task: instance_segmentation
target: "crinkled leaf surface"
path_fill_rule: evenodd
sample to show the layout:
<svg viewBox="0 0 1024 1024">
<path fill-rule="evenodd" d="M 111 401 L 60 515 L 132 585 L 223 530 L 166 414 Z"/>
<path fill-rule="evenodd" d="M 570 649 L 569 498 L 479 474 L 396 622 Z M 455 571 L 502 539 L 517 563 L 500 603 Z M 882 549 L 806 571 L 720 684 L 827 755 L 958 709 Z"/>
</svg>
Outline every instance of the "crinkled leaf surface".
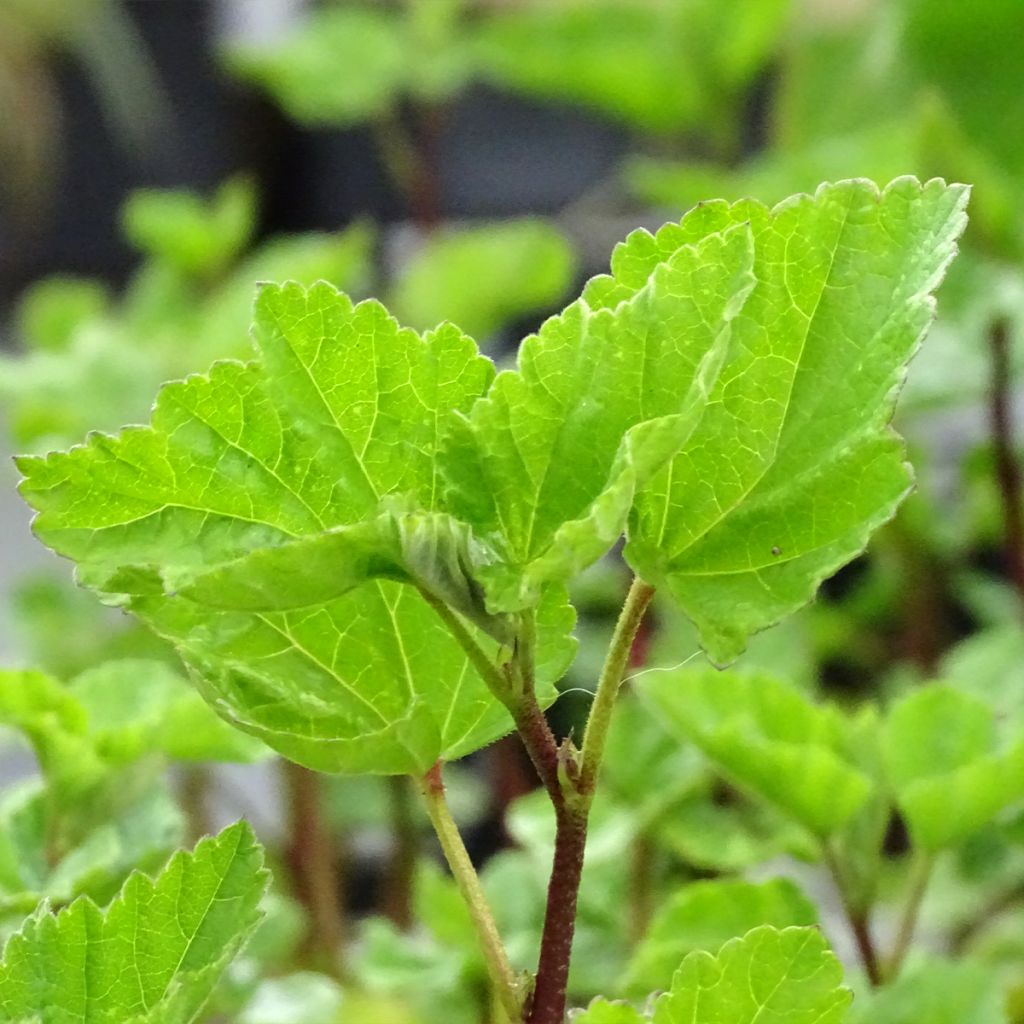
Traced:
<svg viewBox="0 0 1024 1024">
<path fill-rule="evenodd" d="M 509 611 L 534 603 L 544 582 L 569 578 L 603 555 L 621 534 L 636 491 L 675 453 L 698 424 L 729 343 L 731 326 L 753 285 L 751 240 L 747 227 L 738 224 L 724 234 L 701 238 L 695 246 L 682 245 L 651 268 L 624 301 L 598 310 L 580 299 L 522 343 L 517 369 L 499 373 L 486 397 L 475 404 L 465 420 L 456 420 L 443 452 L 445 472 L 453 489 L 452 512 L 475 527 L 501 554 L 502 565 L 483 573 L 489 608 Z"/>
<path fill-rule="evenodd" d="M 767 800 L 819 836 L 827 835 L 842 826 L 867 802 L 874 782 L 844 750 L 849 725 L 835 708 L 814 705 L 794 688 L 761 672 L 742 675 L 708 668 L 642 676 L 637 685 L 673 728 L 694 742 L 728 778 L 749 792 Z"/>
<path fill-rule="evenodd" d="M 1018 728 L 1009 745 L 998 744 L 994 713 L 984 702 L 945 685 L 931 684 L 911 694 L 894 707 L 886 720 L 883 732 L 883 750 L 886 772 L 915 842 L 931 852 L 967 839 L 1010 803 L 1024 798 L 1024 738 Z"/>
<path fill-rule="evenodd" d="M 248 826 L 241 822 L 199 843 L 194 853 L 178 852 L 155 879 L 135 873 L 105 911 L 85 897 L 55 915 L 43 906 L 6 945 L 0 967 L 0 1010 L 7 1021 L 37 1021 L 41 1024 L 185 1024 L 195 1018 L 219 976 L 258 922 L 258 903 L 265 886 L 262 851 Z"/>
<path fill-rule="evenodd" d="M 309 573 L 310 592 L 275 604 L 216 610 L 177 592 L 179 586 L 235 559 L 261 560 L 268 549 L 298 544 L 305 565 L 309 538 L 333 552 L 334 539 L 399 507 L 415 507 L 428 522 L 440 506 L 442 486 L 434 453 L 449 418 L 467 409 L 489 384 L 493 370 L 470 340 L 449 324 L 423 337 L 399 326 L 376 301 L 357 305 L 324 284 L 312 287 L 266 286 L 258 299 L 255 331 L 260 363 L 217 363 L 208 375 L 169 385 L 160 392 L 150 427 L 127 429 L 115 438 L 95 434 L 83 446 L 41 459 L 22 459 L 24 496 L 39 510 L 35 529 L 45 542 L 79 563 L 79 579 L 135 612 L 177 645 L 203 693 L 219 712 L 294 760 L 327 771 L 422 772 L 439 757 L 456 758 L 496 738 L 511 724 L 434 611 L 413 587 L 379 577 L 326 595 L 315 588 L 317 573 Z M 558 592 L 549 588 L 538 612 L 540 678 L 547 700 L 571 653 L 572 613 Z M 411 568 L 435 571 L 430 530 L 410 554 Z M 439 589 L 458 584 L 468 594 L 464 567 L 455 559 L 455 580 L 433 573 Z M 352 572 L 344 549 L 339 559 L 318 562 L 340 578 Z M 480 639 L 495 654 L 498 640 Z"/>
<path fill-rule="evenodd" d="M 655 235 L 637 231 L 613 255 L 612 278 L 593 282 L 583 297 L 611 304 L 641 285 L 657 264 L 679 248 L 739 223 L 749 223 L 754 241 L 756 286 L 733 323 L 728 357 L 715 383 L 706 413 L 678 455 L 642 490 L 631 521 L 626 558 L 645 580 L 666 587 L 699 627 L 705 648 L 720 663 L 738 655 L 750 634 L 771 624 L 809 600 L 820 581 L 862 549 L 871 531 L 891 516 L 911 484 L 900 440 L 887 426 L 906 367 L 934 315 L 932 293 L 939 283 L 964 225 L 967 187 L 901 177 L 881 191 L 863 179 L 821 186 L 814 196 L 795 196 L 771 210 L 753 201 L 706 203 Z"/>
<path fill-rule="evenodd" d="M 782 1024 L 839 1024 L 845 1017 L 852 993 L 842 986 L 842 967 L 816 928 L 788 928 L 780 931 L 765 925 L 727 943 L 715 957 L 705 952 L 690 953 L 674 976 L 670 990 L 657 1001 L 652 1024 L 759 1024 L 768 1020 Z"/>
<path fill-rule="evenodd" d="M 630 992 L 640 996 L 663 987 L 683 958 L 695 950 L 715 953 L 729 940 L 762 925 L 770 925 L 780 929 L 793 926 L 809 926 L 817 924 L 816 909 L 789 879 L 778 878 L 758 884 L 732 879 L 719 879 L 696 882 L 682 887 L 660 906 L 646 934 L 637 947 L 628 970 L 626 985 Z"/>
</svg>

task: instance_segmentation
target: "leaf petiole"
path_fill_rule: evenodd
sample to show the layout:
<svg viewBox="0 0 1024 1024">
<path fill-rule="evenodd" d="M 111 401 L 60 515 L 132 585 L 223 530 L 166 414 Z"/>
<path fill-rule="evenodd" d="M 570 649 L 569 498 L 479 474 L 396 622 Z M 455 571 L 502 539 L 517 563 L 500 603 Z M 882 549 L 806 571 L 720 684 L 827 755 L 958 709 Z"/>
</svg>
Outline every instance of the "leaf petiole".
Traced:
<svg viewBox="0 0 1024 1024">
<path fill-rule="evenodd" d="M 442 765 L 439 760 L 419 781 L 428 814 L 460 893 L 469 912 L 496 996 L 511 1021 L 522 1020 L 523 1006 L 527 993 L 524 979 L 516 974 L 509 961 L 480 881 L 447 803 L 442 775 Z"/>
</svg>

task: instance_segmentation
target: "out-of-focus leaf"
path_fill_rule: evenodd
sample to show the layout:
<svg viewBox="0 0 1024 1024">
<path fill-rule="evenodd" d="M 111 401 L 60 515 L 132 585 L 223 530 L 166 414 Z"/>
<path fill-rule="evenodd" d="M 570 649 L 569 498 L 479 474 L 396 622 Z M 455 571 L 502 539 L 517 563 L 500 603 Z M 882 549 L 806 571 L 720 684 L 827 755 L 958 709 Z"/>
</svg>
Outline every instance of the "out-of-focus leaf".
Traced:
<svg viewBox="0 0 1024 1024">
<path fill-rule="evenodd" d="M 336 981 L 323 975 L 301 972 L 278 978 L 271 978 L 261 982 L 250 1000 L 237 1018 L 237 1024 L 342 1024 L 348 1017 L 343 1015 L 345 1001 L 343 991 Z M 360 1024 L 357 1018 L 352 1024 Z"/>
<path fill-rule="evenodd" d="M 637 685 L 671 727 L 698 745 L 725 776 L 747 791 L 767 800 L 818 836 L 826 836 L 846 823 L 865 803 L 872 791 L 872 781 L 846 754 L 843 738 L 848 726 L 837 709 L 812 704 L 794 688 L 763 674 L 739 675 L 706 668 L 644 675 Z"/>
<path fill-rule="evenodd" d="M 482 340 L 513 319 L 554 306 L 565 295 L 574 275 L 575 261 L 570 244 L 556 228 L 542 220 L 527 219 L 441 232 L 430 236 L 403 269 L 390 298 L 400 319 L 419 329 L 427 329 L 449 319 L 472 336 Z"/>
<path fill-rule="evenodd" d="M 1006 1021 L 1001 996 L 995 975 L 983 966 L 968 961 L 956 962 L 930 960 L 905 970 L 898 979 L 855 1000 L 850 1024 L 1002 1024 Z"/>
<path fill-rule="evenodd" d="M 64 351 L 68 346 L 74 333 L 81 324 L 100 318 L 105 312 L 110 301 L 106 287 L 100 281 L 66 275 L 55 275 L 36 282 L 23 293 L 19 301 L 16 316 L 18 333 L 26 348 L 56 352 Z"/>
<path fill-rule="evenodd" d="M 243 177 L 226 181 L 208 201 L 187 190 L 142 190 L 131 194 L 122 212 L 123 231 L 127 239 L 151 258 L 160 260 L 188 275 L 212 275 L 221 271 L 248 243 L 255 227 L 256 215 L 256 197 L 254 185 Z"/>
<path fill-rule="evenodd" d="M 883 731 L 883 752 L 886 771 L 915 843 L 931 853 L 961 841 L 979 829 L 1011 803 L 1024 798 L 1024 740 L 1018 727 L 1008 743 L 998 743 L 993 712 L 985 703 L 945 684 L 931 684 L 902 699 L 888 714 Z"/>
<path fill-rule="evenodd" d="M 724 879 L 696 882 L 680 888 L 661 904 L 645 936 L 638 946 L 629 965 L 625 986 L 631 994 L 642 996 L 663 987 L 683 958 L 696 949 L 714 954 L 728 941 L 764 924 L 781 929 L 793 926 L 809 926 L 817 924 L 817 913 L 814 907 L 793 883 L 785 879 L 779 878 L 760 884 Z"/>
<path fill-rule="evenodd" d="M 268 757 L 271 753 L 264 745 L 227 724 L 215 714 L 186 679 L 164 662 L 137 659 L 104 662 L 71 680 L 68 689 L 86 711 L 90 733 L 102 754 L 118 761 L 130 760 L 159 751 L 174 760 L 248 762 Z"/>
</svg>

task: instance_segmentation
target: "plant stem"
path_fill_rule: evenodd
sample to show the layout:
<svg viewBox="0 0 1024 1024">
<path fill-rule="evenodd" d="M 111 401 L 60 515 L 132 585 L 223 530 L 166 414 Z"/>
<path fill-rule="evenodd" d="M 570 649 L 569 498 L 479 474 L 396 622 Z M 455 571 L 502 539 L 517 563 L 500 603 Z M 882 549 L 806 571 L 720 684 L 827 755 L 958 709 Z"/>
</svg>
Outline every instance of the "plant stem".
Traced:
<svg viewBox="0 0 1024 1024">
<path fill-rule="evenodd" d="M 458 888 L 470 913 L 497 997 L 511 1021 L 521 1021 L 523 995 L 523 985 L 510 964 L 477 874 L 446 801 L 440 760 L 419 780 L 428 813 Z"/>
<path fill-rule="evenodd" d="M 587 808 L 571 808 L 564 799 L 556 807 L 556 832 L 553 864 L 548 888 L 546 910 L 533 998 L 527 1024 L 564 1024 L 568 980 L 577 911 L 577 902 L 583 867 L 587 832 Z"/>
<path fill-rule="evenodd" d="M 654 588 L 637 577 L 633 581 L 618 619 L 588 718 L 583 740 L 579 788 L 583 794 L 593 795 L 616 700 L 628 665 L 634 639 L 655 592 Z"/>
<path fill-rule="evenodd" d="M 890 983 L 898 977 L 911 944 L 923 901 L 931 875 L 934 859 L 930 854 L 919 853 L 915 857 L 911 870 L 910 886 L 906 903 L 902 914 L 893 948 L 885 971 L 885 980 Z"/>
<path fill-rule="evenodd" d="M 628 663 L 633 641 L 655 589 L 636 578 L 627 596 L 611 641 L 585 731 L 581 755 L 568 742 L 558 747 L 537 705 L 532 684 L 524 688 L 524 715 L 516 716 L 517 725 L 553 801 L 556 820 L 555 850 L 533 1000 L 527 1024 L 561 1024 L 564 1020 L 578 897 L 584 859 L 589 812 L 614 705 Z"/>
<path fill-rule="evenodd" d="M 1010 362 L 1010 327 L 1003 317 L 992 322 L 989 332 L 992 358 L 992 366 L 990 418 L 996 465 L 996 473 L 1003 511 L 1006 561 L 1009 578 L 1020 599 L 1024 604 L 1024 499 L 1022 495 L 1021 473 L 1014 448 L 1012 413 L 1012 386 Z"/>
<path fill-rule="evenodd" d="M 875 988 L 883 982 L 879 957 L 871 935 L 868 910 L 853 905 L 850 898 L 848 887 L 844 878 L 841 866 L 828 842 L 823 840 L 821 846 L 824 860 L 840 897 L 845 915 L 861 961 L 870 985 Z"/>
<path fill-rule="evenodd" d="M 652 916 L 653 885 L 655 862 L 655 847 L 647 830 L 641 830 L 632 840 L 630 852 L 630 876 L 629 880 L 630 908 L 630 940 L 634 945 L 640 942 L 647 932 Z"/>
<path fill-rule="evenodd" d="M 419 844 L 419 838 L 412 810 L 412 797 L 410 781 L 406 776 L 392 776 L 387 779 L 390 802 L 390 813 L 393 847 L 387 871 L 385 891 L 383 903 L 385 915 L 400 929 L 407 930 L 412 922 L 412 889 Z"/>
<path fill-rule="evenodd" d="M 446 603 L 423 588 L 419 588 L 419 593 L 442 620 L 454 638 L 466 654 L 488 688 L 497 699 L 507 706 L 511 704 L 511 692 L 508 681 L 489 656 L 476 640 L 457 613 L 452 610 Z"/>
<path fill-rule="evenodd" d="M 320 778 L 315 772 L 289 761 L 282 761 L 288 796 L 289 847 L 284 854 L 292 875 L 297 899 L 306 909 L 310 923 L 309 948 L 318 964 L 334 976 L 343 974 L 343 954 L 346 930 L 335 846 L 324 822 L 321 805 Z"/>
</svg>

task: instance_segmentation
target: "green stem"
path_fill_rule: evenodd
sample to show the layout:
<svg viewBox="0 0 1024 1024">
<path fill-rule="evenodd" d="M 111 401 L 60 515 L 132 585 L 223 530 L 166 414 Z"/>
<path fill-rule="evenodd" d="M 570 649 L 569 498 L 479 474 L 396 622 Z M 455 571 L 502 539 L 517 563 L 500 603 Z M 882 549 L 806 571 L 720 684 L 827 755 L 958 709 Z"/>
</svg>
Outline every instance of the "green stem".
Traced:
<svg viewBox="0 0 1024 1024">
<path fill-rule="evenodd" d="M 589 795 L 593 794 L 610 727 L 614 706 L 628 665 L 634 639 L 644 615 L 655 593 L 654 588 L 638 578 L 634 578 L 616 625 L 588 718 L 583 740 L 579 786 L 581 793 Z"/>
<path fill-rule="evenodd" d="M 868 910 L 853 903 L 850 897 L 849 888 L 844 877 L 841 865 L 832 848 L 826 840 L 822 840 L 821 845 L 824 860 L 838 892 L 849 927 L 870 985 L 875 988 L 882 983 L 882 973 L 878 954 L 871 935 Z"/>
<path fill-rule="evenodd" d="M 489 656 L 475 639 L 458 614 L 451 609 L 446 603 L 423 588 L 419 588 L 419 592 L 424 599 L 436 612 L 465 653 L 493 695 L 507 707 L 511 707 L 512 697 L 508 681 Z"/>
<path fill-rule="evenodd" d="M 511 1021 L 521 1021 L 525 987 L 510 964 L 477 874 L 446 801 L 440 760 L 419 780 L 427 811 L 460 893 L 469 911 L 496 995 Z"/>
<path fill-rule="evenodd" d="M 934 864 L 934 858 L 930 853 L 917 853 L 912 865 L 909 891 L 885 974 L 886 981 L 891 982 L 897 979 L 910 948 Z"/>
</svg>

